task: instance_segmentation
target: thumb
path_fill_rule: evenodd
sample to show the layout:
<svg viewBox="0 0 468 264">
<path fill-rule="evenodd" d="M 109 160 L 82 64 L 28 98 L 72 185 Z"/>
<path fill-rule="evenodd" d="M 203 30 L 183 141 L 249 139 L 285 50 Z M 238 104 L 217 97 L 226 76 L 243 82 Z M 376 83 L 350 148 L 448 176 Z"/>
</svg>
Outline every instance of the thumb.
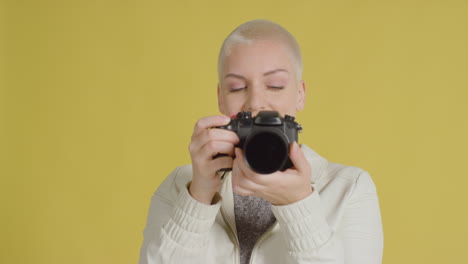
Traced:
<svg viewBox="0 0 468 264">
<path fill-rule="evenodd" d="M 307 172 L 310 170 L 310 166 L 298 143 L 294 141 L 291 145 L 290 148 L 290 158 L 296 170 L 297 170 L 302 173 Z"/>
</svg>

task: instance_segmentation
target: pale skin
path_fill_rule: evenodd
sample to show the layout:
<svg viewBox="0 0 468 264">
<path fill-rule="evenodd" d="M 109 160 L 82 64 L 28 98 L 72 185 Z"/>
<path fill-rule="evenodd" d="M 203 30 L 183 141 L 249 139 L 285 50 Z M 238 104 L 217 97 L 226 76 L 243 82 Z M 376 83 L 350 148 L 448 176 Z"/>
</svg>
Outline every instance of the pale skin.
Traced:
<svg viewBox="0 0 468 264">
<path fill-rule="evenodd" d="M 295 116 L 297 111 L 303 110 L 305 102 L 305 82 L 296 78 L 296 66 L 293 57 L 289 55 L 287 48 L 279 41 L 260 40 L 249 44 L 238 44 L 233 47 L 230 54 L 225 59 L 221 74 L 222 78 L 218 84 L 218 108 L 223 115 L 211 116 L 202 118 L 196 123 L 189 148 L 193 167 L 193 176 L 189 191 L 193 198 L 202 203 L 213 204 L 213 199 L 221 186 L 221 180 L 217 171 L 222 168 L 232 168 L 232 186 L 235 193 L 245 196 L 250 195 L 260 197 L 275 205 L 287 205 L 303 199 L 312 193 L 313 189 L 310 184 L 312 170 L 297 142 L 291 144 L 289 154 L 294 166 L 284 172 L 279 171 L 267 175 L 254 173 L 245 163 L 241 149 L 234 146 L 240 141 L 234 132 L 221 129 L 210 129 L 216 126 L 226 125 L 235 114 L 241 111 L 251 111 L 254 117 L 261 110 L 271 110 L 278 111 L 282 116 L 286 115 Z M 230 156 L 213 159 L 217 153 L 224 153 Z"/>
</svg>

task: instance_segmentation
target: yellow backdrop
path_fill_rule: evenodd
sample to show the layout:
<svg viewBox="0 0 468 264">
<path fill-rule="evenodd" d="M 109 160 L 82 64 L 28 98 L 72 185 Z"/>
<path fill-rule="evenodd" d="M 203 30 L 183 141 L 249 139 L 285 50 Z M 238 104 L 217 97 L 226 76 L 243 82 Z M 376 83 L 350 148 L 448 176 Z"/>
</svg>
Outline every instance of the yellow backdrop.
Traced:
<svg viewBox="0 0 468 264">
<path fill-rule="evenodd" d="M 415 1 L 249 1 L 166 1 L 144 0 L 113 1 L 61 0 L 23 1 L 11 0 L 0 3 L 0 159 L 0 196 L 1 206 L 0 263 L 137 263 L 151 195 L 168 173 L 179 165 L 190 163 L 188 146 L 194 122 L 200 117 L 217 114 L 216 91 L 216 59 L 222 40 L 240 23 L 257 18 L 273 20 L 283 25 L 297 37 L 304 55 L 304 77 L 308 89 L 306 110 L 297 116 L 304 129 L 299 139 L 331 161 L 363 168 L 370 172 L 378 188 L 385 232 L 384 263 L 468 263 L 468 209 L 467 140 L 468 2 L 463 0 Z"/>
</svg>

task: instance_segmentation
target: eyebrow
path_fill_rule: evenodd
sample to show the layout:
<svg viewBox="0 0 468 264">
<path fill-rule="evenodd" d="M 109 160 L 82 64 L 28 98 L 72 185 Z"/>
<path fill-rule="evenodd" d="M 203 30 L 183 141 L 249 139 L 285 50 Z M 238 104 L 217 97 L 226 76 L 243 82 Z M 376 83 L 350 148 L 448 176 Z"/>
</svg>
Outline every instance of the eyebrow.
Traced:
<svg viewBox="0 0 468 264">
<path fill-rule="evenodd" d="M 264 73 L 263 76 L 265 76 L 273 74 L 279 72 L 283 72 L 290 73 L 287 70 L 279 68 L 280 69 L 275 69 Z M 244 80 L 247 78 L 241 75 L 232 73 L 229 73 L 225 75 L 224 79 L 229 78 L 227 77 L 232 77 Z"/>
<path fill-rule="evenodd" d="M 289 73 L 287 70 L 279 68 L 279 69 L 272 70 L 267 72 L 263 74 L 265 76 L 273 74 L 277 72 L 284 72 Z"/>
</svg>

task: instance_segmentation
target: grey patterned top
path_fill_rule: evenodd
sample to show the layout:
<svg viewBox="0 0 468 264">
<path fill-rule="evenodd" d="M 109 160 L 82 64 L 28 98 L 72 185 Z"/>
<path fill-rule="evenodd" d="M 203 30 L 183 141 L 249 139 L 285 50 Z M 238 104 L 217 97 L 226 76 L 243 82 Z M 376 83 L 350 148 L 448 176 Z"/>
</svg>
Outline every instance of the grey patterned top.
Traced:
<svg viewBox="0 0 468 264">
<path fill-rule="evenodd" d="M 241 196 L 234 193 L 234 208 L 237 233 L 240 245 L 240 264 L 248 264 L 250 260 L 251 254 L 255 244 L 267 229 L 273 225 L 276 219 L 271 210 L 270 203 L 267 201 L 257 197 L 251 196 Z"/>
</svg>

